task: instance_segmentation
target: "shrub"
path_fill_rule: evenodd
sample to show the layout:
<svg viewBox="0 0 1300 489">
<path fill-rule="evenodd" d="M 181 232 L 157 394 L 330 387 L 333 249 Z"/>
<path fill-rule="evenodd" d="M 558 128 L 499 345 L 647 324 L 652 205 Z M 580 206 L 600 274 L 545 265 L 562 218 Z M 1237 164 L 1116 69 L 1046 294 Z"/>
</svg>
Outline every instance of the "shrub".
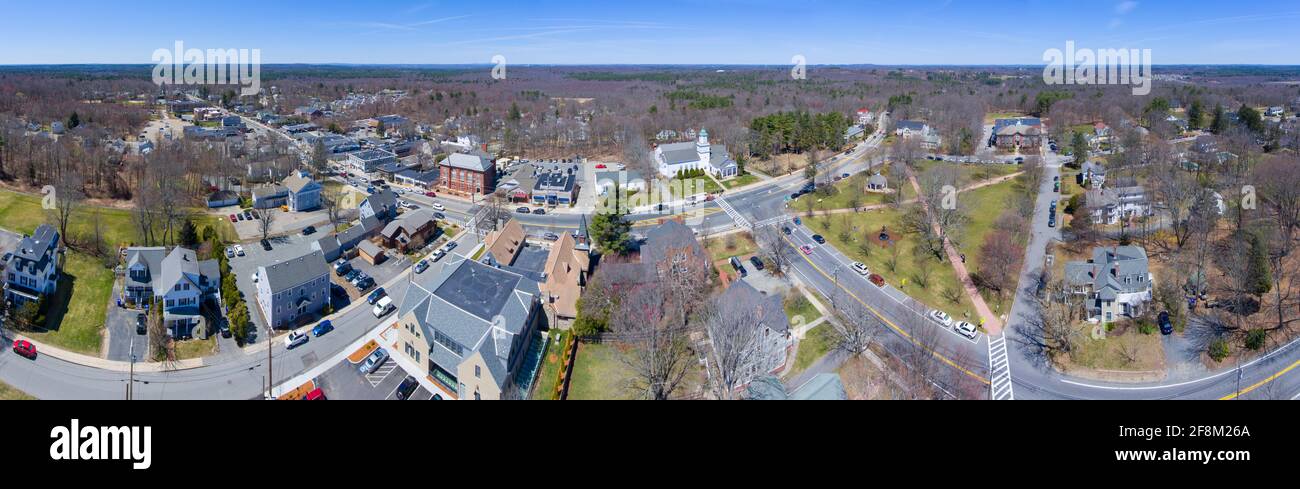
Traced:
<svg viewBox="0 0 1300 489">
<path fill-rule="evenodd" d="M 1230 353 L 1230 348 L 1226 341 L 1222 339 L 1218 339 L 1209 344 L 1208 351 L 1209 356 L 1217 362 L 1222 362 Z"/>
<path fill-rule="evenodd" d="M 1264 347 L 1267 339 L 1267 334 L 1265 330 L 1258 329 L 1254 330 L 1251 330 L 1247 335 L 1245 343 L 1245 347 L 1253 351 L 1258 351 Z"/>
</svg>

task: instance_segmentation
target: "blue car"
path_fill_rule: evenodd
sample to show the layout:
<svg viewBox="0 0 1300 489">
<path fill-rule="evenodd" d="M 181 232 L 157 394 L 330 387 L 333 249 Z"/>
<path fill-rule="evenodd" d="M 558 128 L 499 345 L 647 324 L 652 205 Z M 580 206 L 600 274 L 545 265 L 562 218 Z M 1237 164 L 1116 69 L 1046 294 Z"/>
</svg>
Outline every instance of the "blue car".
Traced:
<svg viewBox="0 0 1300 489">
<path fill-rule="evenodd" d="M 327 320 L 320 323 L 313 328 L 312 333 L 314 337 L 320 337 L 334 330 L 334 328 L 331 321 Z"/>
<path fill-rule="evenodd" d="M 369 296 L 367 300 L 367 304 L 373 305 L 385 296 L 386 296 L 386 292 L 383 288 L 379 288 L 372 292 Z"/>
</svg>

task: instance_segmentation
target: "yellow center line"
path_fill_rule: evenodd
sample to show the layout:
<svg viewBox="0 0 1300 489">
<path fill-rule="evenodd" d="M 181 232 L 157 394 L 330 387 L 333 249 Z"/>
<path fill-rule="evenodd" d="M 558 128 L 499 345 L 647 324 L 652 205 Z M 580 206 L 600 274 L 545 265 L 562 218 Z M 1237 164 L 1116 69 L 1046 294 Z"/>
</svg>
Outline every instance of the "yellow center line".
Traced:
<svg viewBox="0 0 1300 489">
<path fill-rule="evenodd" d="M 863 306 L 873 315 L 881 321 L 913 344 L 922 348 L 944 363 L 981 382 L 986 385 L 991 385 L 989 380 L 959 365 L 933 349 L 916 341 L 911 335 L 883 316 L 873 307 L 866 303 L 851 291 L 842 285 L 838 284 L 831 275 L 827 273 L 814 263 L 809 256 L 799 251 L 800 255 L 817 271 L 825 277 L 835 283 L 837 287 L 843 290 Z M 797 245 L 787 237 L 783 235 L 783 239 L 793 247 L 798 249 Z"/>
<path fill-rule="evenodd" d="M 1221 400 L 1232 400 L 1237 398 L 1242 395 L 1247 394 L 1263 386 L 1276 380 L 1296 368 L 1300 366 L 1300 360 L 1266 379 L 1255 384 L 1245 389 L 1238 393 L 1231 394 L 1220 399 Z"/>
</svg>

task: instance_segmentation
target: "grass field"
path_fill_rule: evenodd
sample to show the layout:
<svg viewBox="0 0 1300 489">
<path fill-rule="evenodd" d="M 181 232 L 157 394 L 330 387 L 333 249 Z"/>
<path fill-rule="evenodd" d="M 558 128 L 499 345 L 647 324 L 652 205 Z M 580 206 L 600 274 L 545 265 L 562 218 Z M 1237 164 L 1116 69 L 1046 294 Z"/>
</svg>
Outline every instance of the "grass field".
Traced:
<svg viewBox="0 0 1300 489">
<path fill-rule="evenodd" d="M 822 317 L 822 315 L 807 298 L 796 290 L 791 290 L 786 296 L 783 305 L 785 311 L 793 326 L 796 327 L 814 322 Z M 794 319 L 799 317 L 803 318 L 802 323 Z"/>
<path fill-rule="evenodd" d="M 829 353 L 834 346 L 834 333 L 829 324 L 823 324 L 808 331 L 807 335 L 799 344 L 795 362 L 792 368 L 791 374 L 796 375 L 806 369 Z"/>
<path fill-rule="evenodd" d="M 922 251 L 919 258 L 914 247 L 914 236 L 898 234 L 903 230 L 902 217 L 910 205 L 901 209 L 886 209 L 862 213 L 844 214 L 808 219 L 809 228 L 821 234 L 838 250 L 856 261 L 866 264 L 871 271 L 884 277 L 888 283 L 930 307 L 942 309 L 956 317 L 962 317 L 965 313 L 975 317 L 969 300 L 963 294 L 956 303 L 944 297 L 943 291 L 950 286 L 959 286 L 950 263 L 940 261 Z M 887 265 L 893 254 L 892 248 L 885 248 L 871 242 L 864 248 L 863 243 L 871 236 L 878 235 L 883 226 L 890 230 L 899 249 L 895 269 L 891 271 Z M 924 267 L 929 267 L 930 275 L 927 286 L 923 288 L 917 285 L 917 278 Z M 849 229 L 848 240 L 841 236 L 841 230 Z"/>
<path fill-rule="evenodd" d="M 551 400 L 558 379 L 563 353 L 564 340 L 562 332 L 552 331 L 546 337 L 548 341 L 542 362 L 531 397 L 534 400 Z"/>
<path fill-rule="evenodd" d="M 633 394 L 627 391 L 626 386 L 630 373 L 620 359 L 623 354 L 614 344 L 580 344 L 574 367 L 568 399 L 573 400 L 629 400 L 634 398 Z"/>
<path fill-rule="evenodd" d="M 1000 215 L 1009 208 L 1008 201 L 1018 193 L 1024 191 L 1024 177 L 1019 177 L 1011 181 L 962 193 L 959 198 L 959 205 L 963 206 L 969 219 L 956 240 L 960 245 L 959 250 L 967 255 L 967 267 L 973 274 L 979 270 L 980 250 L 988 234 L 994 230 L 994 224 Z M 1007 294 L 1000 302 L 992 295 L 985 295 L 986 302 L 999 314 L 1008 311 L 1012 299 L 1011 294 Z M 1023 239 L 1021 245 L 1027 244 Z"/>
<path fill-rule="evenodd" d="M 993 165 L 957 164 L 953 163 L 927 160 L 919 160 L 913 164 L 913 170 L 918 179 L 923 181 L 923 176 L 929 170 L 940 166 L 952 168 L 958 177 L 956 187 L 960 189 L 980 182 L 1005 176 L 1021 170 L 1018 165 Z"/>
<path fill-rule="evenodd" d="M 97 355 L 101 347 L 100 332 L 104 328 L 107 307 L 114 279 L 113 273 L 99 259 L 70 250 L 66 255 L 63 278 L 57 292 L 50 302 L 46 325 L 58 325 L 56 330 L 31 335 L 38 340 L 81 353 Z M 99 220 L 106 242 L 113 247 L 141 243 L 130 210 L 98 207 L 85 207 L 72 216 L 68 232 L 74 237 L 91 235 L 94 230 L 94 221 Z M 41 224 L 53 222 L 51 218 L 41 206 L 40 196 L 0 190 L 0 226 L 11 231 L 30 234 Z M 195 222 L 201 228 L 206 225 L 213 227 L 223 239 L 233 239 L 236 235 L 232 225 L 222 218 L 204 213 L 196 213 Z"/>
<path fill-rule="evenodd" d="M 7 384 L 0 382 L 0 400 L 35 400 L 35 398 Z"/>
<path fill-rule="evenodd" d="M 759 177 L 751 174 L 747 174 L 721 183 L 728 189 L 732 189 L 742 187 L 756 183 L 760 181 Z"/>
<path fill-rule="evenodd" d="M 823 211 L 854 208 L 853 200 L 857 200 L 858 208 L 889 203 L 894 196 L 880 193 L 869 193 L 865 191 L 867 181 L 871 176 L 865 173 L 861 173 L 835 183 L 832 195 L 824 196 L 819 192 L 805 195 L 796 200 L 789 203 L 790 209 L 801 213 L 807 211 L 807 200 L 815 201 L 814 207 L 815 211 Z M 903 188 L 904 200 L 915 198 L 915 192 L 909 187 Z M 883 170 L 882 174 L 888 175 L 888 170 Z"/>
<path fill-rule="evenodd" d="M 706 240 L 703 244 L 710 255 L 711 261 L 715 262 L 728 259 L 732 257 L 744 257 L 757 252 L 758 247 L 754 240 L 747 234 L 736 233 L 725 236 Z"/>
<path fill-rule="evenodd" d="M 174 345 L 174 349 L 177 360 L 182 360 L 206 357 L 215 354 L 217 350 L 218 335 L 211 335 L 205 340 L 201 340 L 197 339 L 185 341 L 177 341 Z"/>
<path fill-rule="evenodd" d="M 63 275 L 56 293 L 50 303 L 46 325 L 58 325 L 56 330 L 29 334 L 33 339 L 75 352 L 98 356 L 101 346 L 101 332 L 105 325 L 106 311 L 112 292 L 114 276 L 112 271 L 103 267 L 100 260 L 70 251 L 66 256 Z"/>
<path fill-rule="evenodd" d="M 1113 333 L 1102 339 L 1094 339 L 1091 335 L 1093 325 L 1081 324 L 1077 326 L 1081 334 L 1075 349 L 1068 358 L 1067 366 L 1076 366 L 1094 369 L 1125 371 L 1145 371 L 1158 370 L 1164 368 L 1164 357 L 1163 346 L 1160 335 L 1156 334 L 1143 335 L 1133 327 L 1117 334 Z"/>
</svg>

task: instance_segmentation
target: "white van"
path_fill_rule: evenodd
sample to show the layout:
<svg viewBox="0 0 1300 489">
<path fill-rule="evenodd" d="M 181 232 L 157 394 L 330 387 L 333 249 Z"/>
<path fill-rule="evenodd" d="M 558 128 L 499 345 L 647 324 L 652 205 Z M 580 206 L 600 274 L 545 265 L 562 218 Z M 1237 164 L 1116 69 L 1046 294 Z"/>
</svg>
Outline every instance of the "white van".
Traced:
<svg viewBox="0 0 1300 489">
<path fill-rule="evenodd" d="M 382 318 L 395 310 L 392 298 L 388 296 L 385 296 L 376 303 L 372 311 L 376 318 Z"/>
</svg>

